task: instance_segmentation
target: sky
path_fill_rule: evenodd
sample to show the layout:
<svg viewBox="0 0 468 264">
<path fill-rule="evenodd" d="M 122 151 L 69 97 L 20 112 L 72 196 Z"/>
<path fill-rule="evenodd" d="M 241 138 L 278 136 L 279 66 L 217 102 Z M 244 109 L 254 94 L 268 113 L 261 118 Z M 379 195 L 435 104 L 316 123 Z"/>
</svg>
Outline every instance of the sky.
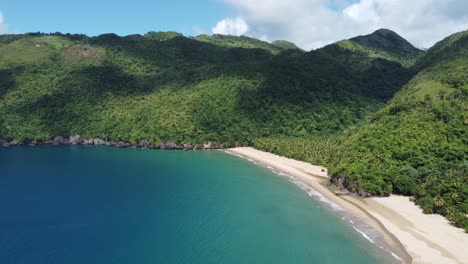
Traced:
<svg viewBox="0 0 468 264">
<path fill-rule="evenodd" d="M 116 33 L 120 35 L 143 34 L 149 31 L 178 31 L 189 37 L 201 34 L 218 34 L 245 35 L 268 41 L 281 39 L 288 40 L 307 50 L 318 48 L 336 41 L 370 33 L 380 28 L 387 28 L 393 30 L 408 40 L 417 47 L 428 48 L 436 42 L 453 33 L 468 29 L 468 0 L 190 0 L 117 0 L 111 1 L 93 0 L 68 1 L 64 0 L 0 0 L 0 34 L 12 33 L 43 32 L 82 33 L 93 36 L 105 33 Z"/>
</svg>

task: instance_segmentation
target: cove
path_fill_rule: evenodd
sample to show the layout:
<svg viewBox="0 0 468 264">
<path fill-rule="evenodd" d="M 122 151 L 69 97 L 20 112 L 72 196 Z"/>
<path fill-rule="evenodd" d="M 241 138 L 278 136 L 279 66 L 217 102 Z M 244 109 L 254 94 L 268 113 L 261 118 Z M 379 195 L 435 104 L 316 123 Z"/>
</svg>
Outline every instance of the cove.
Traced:
<svg viewBox="0 0 468 264">
<path fill-rule="evenodd" d="M 385 255 L 323 204 L 315 200 L 287 179 L 250 162 L 219 151 L 172 151 L 83 146 L 0 147 L 0 263 L 238 263 L 393 263 L 392 258 Z"/>
</svg>

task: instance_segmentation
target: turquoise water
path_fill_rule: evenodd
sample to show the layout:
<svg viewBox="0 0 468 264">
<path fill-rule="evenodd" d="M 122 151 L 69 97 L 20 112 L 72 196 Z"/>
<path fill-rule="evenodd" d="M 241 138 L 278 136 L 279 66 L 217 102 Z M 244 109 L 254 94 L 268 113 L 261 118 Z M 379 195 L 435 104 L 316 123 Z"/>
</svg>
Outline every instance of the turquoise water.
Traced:
<svg viewBox="0 0 468 264">
<path fill-rule="evenodd" d="M 62 147 L 20 147 L 0 148 L 0 263 L 49 263 L 205 263 L 388 263 L 392 260 L 366 240 L 323 204 L 310 198 L 308 194 L 289 181 L 247 161 L 219 151 L 203 151 L 191 152 L 70 146 Z"/>
</svg>

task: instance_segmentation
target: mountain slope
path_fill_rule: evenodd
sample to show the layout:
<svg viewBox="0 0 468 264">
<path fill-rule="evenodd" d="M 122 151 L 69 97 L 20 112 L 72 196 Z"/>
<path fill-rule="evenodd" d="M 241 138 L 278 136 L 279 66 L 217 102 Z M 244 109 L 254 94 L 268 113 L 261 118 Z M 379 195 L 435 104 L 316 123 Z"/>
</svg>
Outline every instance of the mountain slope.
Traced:
<svg viewBox="0 0 468 264">
<path fill-rule="evenodd" d="M 271 44 L 284 50 L 300 50 L 300 48 L 295 44 L 291 42 L 283 40 L 275 40 L 277 41 L 273 41 Z"/>
<path fill-rule="evenodd" d="M 341 140 L 332 166 L 332 172 L 336 182 L 344 182 L 344 186 L 350 190 L 373 195 L 386 195 L 391 192 L 416 196 L 416 201 L 428 213 L 436 212 L 447 216 L 449 220 L 468 230 L 468 158 L 468 137 L 467 133 L 468 115 L 467 97 L 468 93 L 468 32 L 462 32 L 440 42 L 428 51 L 416 67 L 421 70 L 384 108 L 356 127 L 347 131 Z"/>
<path fill-rule="evenodd" d="M 205 35 L 207 34 L 203 34 L 195 37 L 196 40 L 206 42 L 215 45 L 223 47 L 232 48 L 242 48 L 259 49 L 263 49 L 268 51 L 274 54 L 277 54 L 283 51 L 290 50 L 300 50 L 296 45 L 290 42 L 284 41 L 276 41 L 271 43 L 253 38 L 245 36 L 239 36 L 225 35 L 215 34 L 211 36 Z"/>
<path fill-rule="evenodd" d="M 21 141 L 50 139 L 58 135 L 67 136 L 75 133 L 87 138 L 100 138 L 119 141 L 136 142 L 143 140 L 153 143 L 172 141 L 179 143 L 200 143 L 212 141 L 222 145 L 230 146 L 237 142 L 246 144 L 259 137 L 282 135 L 296 137 L 326 134 L 341 130 L 355 123 L 381 107 L 388 96 L 388 90 L 395 92 L 412 76 L 409 71 L 395 64 L 380 66 L 394 73 L 364 80 L 328 53 L 285 50 L 279 53 L 269 48 L 273 45 L 256 40 L 248 39 L 247 43 L 261 43 L 248 48 L 231 48 L 173 34 L 150 33 L 145 36 L 135 35 L 120 37 L 114 34 L 106 34 L 92 38 L 81 35 L 55 34 L 51 35 L 35 34 L 0 37 L 0 70 L 0 138 Z M 367 88 L 382 81 L 390 84 L 386 91 Z M 233 37 L 217 36 L 224 41 Z"/>
<path fill-rule="evenodd" d="M 415 64 L 418 58 L 423 52 L 415 47 L 406 40 L 391 30 L 385 29 L 380 29 L 368 35 L 355 37 L 348 40 L 344 40 L 330 45 L 332 47 L 337 46 L 347 51 L 359 54 L 363 54 L 370 58 L 379 58 L 399 63 L 406 67 L 409 67 Z M 349 54 L 347 54 L 346 60 L 353 60 L 349 58 Z"/>
</svg>

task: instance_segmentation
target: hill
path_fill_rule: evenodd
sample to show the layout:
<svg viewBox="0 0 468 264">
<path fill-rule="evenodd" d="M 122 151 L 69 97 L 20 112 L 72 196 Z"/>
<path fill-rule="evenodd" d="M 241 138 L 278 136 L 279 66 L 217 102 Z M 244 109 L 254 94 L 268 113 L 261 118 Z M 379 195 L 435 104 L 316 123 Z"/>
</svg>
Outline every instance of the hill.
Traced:
<svg viewBox="0 0 468 264">
<path fill-rule="evenodd" d="M 337 133 L 315 137 L 268 137 L 255 139 L 253 143 L 256 148 L 317 164 L 328 166 L 335 184 L 365 196 L 373 195 L 382 196 L 394 193 L 414 196 L 416 203 L 420 205 L 426 213 L 438 213 L 444 215 L 453 223 L 468 230 L 468 212 L 467 131 L 468 117 L 466 101 L 468 82 L 468 30 L 453 35 L 439 42 L 426 52 L 420 55 L 416 63 L 410 70 L 417 73 L 382 109 L 365 118 L 357 124 Z M 361 76 L 362 62 L 367 58 L 353 53 L 353 58 L 360 58 L 358 63 L 343 63 Z M 334 52 L 340 62 L 343 58 L 338 45 L 330 45 L 321 50 L 326 53 Z M 374 59 L 380 63 L 382 59 Z"/>
<path fill-rule="evenodd" d="M 361 54 L 372 59 L 383 59 L 399 63 L 406 67 L 410 67 L 414 65 L 419 57 L 424 52 L 416 48 L 413 45 L 393 31 L 386 29 L 379 29 L 371 34 L 363 36 L 360 36 L 338 42 L 325 47 L 325 49 L 332 49 L 336 47 L 339 47 L 354 54 Z M 342 54 L 348 62 L 353 62 L 353 57 L 348 53 Z"/>
<path fill-rule="evenodd" d="M 364 81 L 330 54 L 289 50 L 278 53 L 271 50 L 272 45 L 242 37 L 237 39 L 247 40 L 254 46 L 247 48 L 233 48 L 171 34 L 134 35 L 122 37 L 110 33 L 95 37 L 55 33 L 50 35 L 44 34 L 8 35 L 0 36 L 0 72 L 2 84 L 0 90 L 0 138 L 19 141 L 46 140 L 58 135 L 64 136 L 79 134 L 84 137 L 131 142 L 147 141 L 153 143 L 172 141 L 179 143 L 200 143 L 211 141 L 223 146 L 230 146 L 236 143 L 249 144 L 255 138 L 270 136 L 300 137 L 333 133 L 354 124 L 369 114 L 378 110 L 392 93 L 396 92 L 412 75 L 408 70 L 395 64 L 388 68 L 392 74 L 372 78 L 373 67 L 362 73 L 371 76 Z M 368 89 L 372 84 L 383 82 L 391 84 L 385 91 Z M 224 40 L 233 38 L 216 36 Z"/>
<path fill-rule="evenodd" d="M 293 43 L 279 40 L 271 43 L 253 38 L 245 36 L 239 36 L 225 35 L 215 34 L 211 36 L 204 34 L 195 37 L 196 40 L 206 42 L 215 45 L 223 47 L 232 48 L 240 48 L 259 49 L 263 49 L 268 51 L 274 54 L 277 54 L 283 51 L 294 49 L 297 50 L 301 50 Z"/>
<path fill-rule="evenodd" d="M 284 50 L 301 50 L 297 45 L 291 42 L 283 40 L 275 40 L 277 41 L 273 41 L 271 44 Z"/>
<path fill-rule="evenodd" d="M 427 52 L 416 67 L 421 70 L 385 107 L 354 128 L 347 131 L 342 139 L 332 166 L 335 180 L 343 181 L 346 188 L 360 192 L 367 192 L 372 195 L 386 195 L 390 192 L 415 196 L 417 202 L 428 213 L 436 212 L 447 216 L 449 220 L 468 230 L 468 184 L 467 139 L 468 109 L 466 103 L 468 92 L 468 30 L 454 35 L 438 43 Z"/>
</svg>

